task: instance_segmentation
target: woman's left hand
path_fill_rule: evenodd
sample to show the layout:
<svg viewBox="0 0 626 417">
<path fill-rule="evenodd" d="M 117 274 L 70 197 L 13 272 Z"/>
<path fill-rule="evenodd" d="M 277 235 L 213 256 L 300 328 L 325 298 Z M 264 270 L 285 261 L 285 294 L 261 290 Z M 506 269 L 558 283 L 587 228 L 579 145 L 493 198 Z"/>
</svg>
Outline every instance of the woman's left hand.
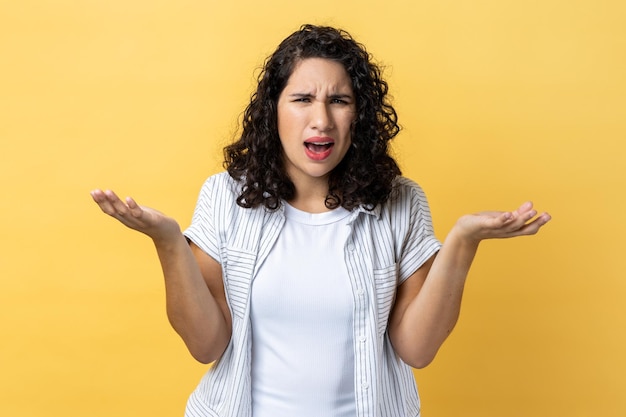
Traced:
<svg viewBox="0 0 626 417">
<path fill-rule="evenodd" d="M 547 213 L 539 214 L 533 207 L 532 202 L 526 202 L 520 206 L 517 210 L 510 212 L 487 211 L 469 215 L 462 216 L 457 222 L 454 228 L 460 236 L 477 243 L 484 239 L 501 238 L 508 238 L 527 235 L 533 235 L 537 233 L 541 227 L 551 220 L 551 216 Z"/>
</svg>

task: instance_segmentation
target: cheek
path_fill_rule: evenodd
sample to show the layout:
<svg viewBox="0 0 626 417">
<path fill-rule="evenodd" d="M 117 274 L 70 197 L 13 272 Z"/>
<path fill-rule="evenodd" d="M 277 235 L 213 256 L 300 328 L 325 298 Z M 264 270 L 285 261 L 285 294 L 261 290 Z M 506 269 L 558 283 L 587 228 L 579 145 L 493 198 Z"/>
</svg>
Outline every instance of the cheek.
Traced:
<svg viewBox="0 0 626 417">
<path fill-rule="evenodd" d="M 284 110 L 279 112 L 277 118 L 278 132 L 282 140 L 287 138 L 287 137 L 294 132 L 298 124 L 297 118 L 296 114 L 288 110 Z"/>
<path fill-rule="evenodd" d="M 356 111 L 352 111 L 346 117 L 346 122 L 349 127 L 348 127 L 351 133 L 352 132 L 357 120 L 357 116 Z"/>
</svg>

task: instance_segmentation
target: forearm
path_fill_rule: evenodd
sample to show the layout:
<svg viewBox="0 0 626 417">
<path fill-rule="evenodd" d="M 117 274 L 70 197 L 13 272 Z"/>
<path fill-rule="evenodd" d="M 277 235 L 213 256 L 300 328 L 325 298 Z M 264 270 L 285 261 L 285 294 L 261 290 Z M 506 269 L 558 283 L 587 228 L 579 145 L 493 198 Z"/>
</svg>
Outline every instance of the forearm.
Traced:
<svg viewBox="0 0 626 417">
<path fill-rule="evenodd" d="M 167 312 L 171 324 L 183 339 L 192 355 L 199 361 L 207 363 L 216 359 L 222 354 L 230 339 L 230 317 L 224 296 L 220 265 L 203 252 L 200 262 L 192 251 L 175 220 L 154 209 L 139 205 L 129 196 L 123 202 L 113 191 L 96 189 L 89 193 L 104 213 L 109 215 L 128 227 L 149 236 L 154 242 L 161 264 L 165 280 Z M 209 288 L 207 279 L 216 284 L 213 289 L 221 297 L 219 303 Z"/>
<path fill-rule="evenodd" d="M 163 240 L 154 240 L 155 245 L 162 268 L 165 282 L 167 315 L 172 326 L 181 337 L 191 353 L 199 362 L 208 363 L 213 361 L 221 355 L 229 342 L 230 334 L 230 328 L 215 298 L 211 293 L 203 277 L 199 266 L 184 236 L 179 232 L 176 236 Z"/>
<path fill-rule="evenodd" d="M 544 213 L 538 215 L 531 202 L 526 202 L 513 212 L 485 212 L 462 216 L 451 230 L 434 262 L 419 270 L 399 287 L 396 302 L 390 323 L 389 334 L 396 351 L 403 360 L 415 367 L 424 367 L 430 362 L 457 322 L 466 278 L 478 248 L 479 242 L 485 239 L 502 238 L 509 238 L 534 234 L 551 219 L 550 214 Z"/>
<path fill-rule="evenodd" d="M 458 319 L 466 278 L 478 248 L 478 241 L 471 241 L 463 238 L 453 229 L 446 239 L 434 261 L 419 292 L 411 301 L 406 308 L 397 327 L 396 350 L 403 360 L 415 367 L 421 368 L 429 364 L 434 358 L 437 352 L 454 327 Z"/>
</svg>

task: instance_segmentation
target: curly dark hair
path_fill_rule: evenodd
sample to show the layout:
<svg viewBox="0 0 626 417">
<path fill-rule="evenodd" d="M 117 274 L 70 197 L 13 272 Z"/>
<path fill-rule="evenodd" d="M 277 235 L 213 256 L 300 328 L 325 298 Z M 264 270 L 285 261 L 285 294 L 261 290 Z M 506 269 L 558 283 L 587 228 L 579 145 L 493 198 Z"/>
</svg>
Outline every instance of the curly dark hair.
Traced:
<svg viewBox="0 0 626 417">
<path fill-rule="evenodd" d="M 243 115 L 241 137 L 232 144 L 224 148 L 225 166 L 231 178 L 245 182 L 236 203 L 246 209 L 262 205 L 271 210 L 279 208 L 282 200 L 288 201 L 295 196 L 295 187 L 284 169 L 283 153 L 277 126 L 277 107 L 278 99 L 297 63 L 308 58 L 325 58 L 341 63 L 351 79 L 356 105 L 356 117 L 351 128 L 352 145 L 339 165 L 330 173 L 328 194 L 325 201 L 326 208 L 333 209 L 341 206 L 350 211 L 361 204 L 370 210 L 388 199 L 392 188 L 392 182 L 401 172 L 396 162 L 388 153 L 388 142 L 400 132 L 395 110 L 387 99 L 388 85 L 383 79 L 380 68 L 372 62 L 370 54 L 344 30 L 323 26 L 303 25 L 300 29 L 282 41 L 274 53 L 267 58 L 258 79 L 258 85 Z"/>
</svg>

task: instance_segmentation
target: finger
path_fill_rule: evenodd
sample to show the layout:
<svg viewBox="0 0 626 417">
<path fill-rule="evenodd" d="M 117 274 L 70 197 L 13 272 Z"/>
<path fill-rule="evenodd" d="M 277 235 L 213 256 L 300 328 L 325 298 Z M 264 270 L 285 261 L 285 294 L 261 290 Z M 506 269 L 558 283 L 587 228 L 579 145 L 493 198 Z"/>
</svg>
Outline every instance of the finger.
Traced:
<svg viewBox="0 0 626 417">
<path fill-rule="evenodd" d="M 118 213 L 119 214 L 124 214 L 128 212 L 128 208 L 127 204 L 118 197 L 114 191 L 110 190 L 105 190 L 105 194 L 108 200 L 113 206 Z"/>
<path fill-rule="evenodd" d="M 541 227 L 545 225 L 549 221 L 551 220 L 551 216 L 547 213 L 543 213 L 530 222 L 526 223 L 515 232 L 514 231 L 514 236 L 527 235 L 533 235 L 537 233 Z"/>
<path fill-rule="evenodd" d="M 119 198 L 114 191 L 110 190 L 106 190 L 102 192 L 102 200 L 100 204 L 102 211 L 120 221 L 126 225 L 126 220 L 129 216 L 130 210 L 126 203 Z"/>
<path fill-rule="evenodd" d="M 513 212 L 510 221 L 506 226 L 509 231 L 513 231 L 518 230 L 522 228 L 537 215 L 537 211 L 532 208 L 532 202 L 526 202 Z"/>
<path fill-rule="evenodd" d="M 95 189 L 89 192 L 92 198 L 95 202 L 99 204 L 107 200 L 107 198 L 103 191 L 100 189 Z"/>
<path fill-rule="evenodd" d="M 138 205 L 134 199 L 130 197 L 126 197 L 126 204 L 129 209 L 130 214 L 133 216 L 138 218 L 142 215 L 143 211 L 142 207 Z"/>
<path fill-rule="evenodd" d="M 474 219 L 479 223 L 476 223 L 477 227 L 485 230 L 500 231 L 505 231 L 505 232 L 511 228 L 510 226 L 511 222 L 515 220 L 512 212 L 508 212 L 484 211 L 486 212 L 481 212 L 474 216 L 469 216 Z"/>
<path fill-rule="evenodd" d="M 91 195 L 94 201 L 98 204 L 100 208 L 105 214 L 112 215 L 115 213 L 115 209 L 107 196 L 105 192 L 99 189 L 91 191 Z"/>
<path fill-rule="evenodd" d="M 536 219 L 531 223 L 536 223 L 540 228 L 551 220 L 551 216 L 547 213 L 543 213 L 536 217 Z"/>
<path fill-rule="evenodd" d="M 494 216 L 493 227 L 497 228 L 501 228 L 505 226 L 515 220 L 515 215 L 511 212 L 505 212 L 497 213 L 493 212 L 495 217 Z"/>
<path fill-rule="evenodd" d="M 532 210 L 534 204 L 530 201 L 525 201 L 527 202 L 522 203 L 518 209 L 514 211 L 515 216 L 521 216 L 527 213 Z"/>
<path fill-rule="evenodd" d="M 503 212 L 499 217 L 503 223 L 505 223 L 514 220 L 514 213 L 510 212 Z"/>
<path fill-rule="evenodd" d="M 533 219 L 537 215 L 537 211 L 533 209 L 519 215 L 519 220 L 524 224 L 529 221 Z"/>
</svg>

